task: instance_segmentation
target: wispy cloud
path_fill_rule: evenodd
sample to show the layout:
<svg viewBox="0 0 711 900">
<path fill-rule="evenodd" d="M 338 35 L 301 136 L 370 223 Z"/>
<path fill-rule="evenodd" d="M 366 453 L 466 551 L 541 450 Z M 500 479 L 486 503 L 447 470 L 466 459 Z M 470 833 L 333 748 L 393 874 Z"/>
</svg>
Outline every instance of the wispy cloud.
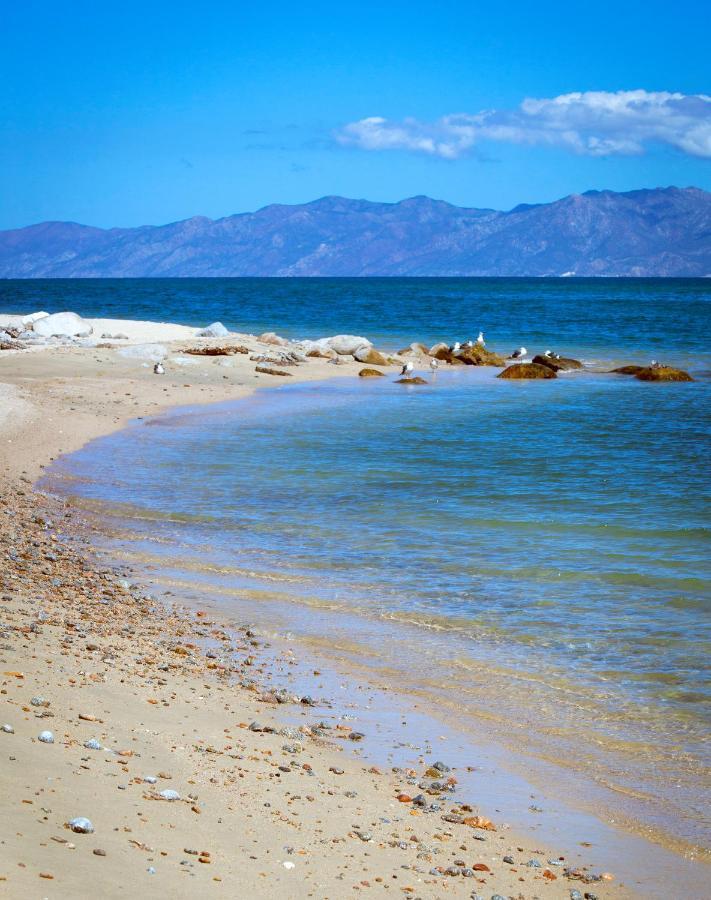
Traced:
<svg viewBox="0 0 711 900">
<path fill-rule="evenodd" d="M 375 116 L 347 124 L 336 133 L 338 142 L 368 150 L 406 150 L 453 160 L 469 152 L 478 144 L 485 141 L 560 146 L 579 154 L 598 156 L 642 154 L 649 144 L 665 144 L 693 156 L 711 158 L 711 96 L 635 90 L 612 92 L 577 92 L 544 99 L 527 98 L 514 110 L 486 110 L 475 114 L 465 113 L 446 115 L 434 122 L 423 122 L 409 117 L 398 122 Z"/>
</svg>

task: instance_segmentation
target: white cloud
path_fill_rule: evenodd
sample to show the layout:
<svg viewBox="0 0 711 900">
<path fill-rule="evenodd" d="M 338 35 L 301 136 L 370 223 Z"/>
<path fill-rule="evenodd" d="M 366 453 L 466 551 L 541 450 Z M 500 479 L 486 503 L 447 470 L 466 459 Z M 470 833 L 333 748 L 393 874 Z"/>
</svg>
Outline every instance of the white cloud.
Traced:
<svg viewBox="0 0 711 900">
<path fill-rule="evenodd" d="M 693 156 L 711 158 L 711 96 L 636 90 L 612 92 L 577 92 L 544 99 L 526 98 L 516 110 L 487 110 L 474 114 L 447 115 L 432 123 L 409 118 L 397 123 L 380 117 L 369 117 L 346 125 L 335 134 L 338 142 L 368 150 L 406 150 L 452 159 L 459 157 L 483 141 L 562 146 L 576 153 L 596 156 L 642 154 L 648 144 L 665 144 Z"/>
</svg>

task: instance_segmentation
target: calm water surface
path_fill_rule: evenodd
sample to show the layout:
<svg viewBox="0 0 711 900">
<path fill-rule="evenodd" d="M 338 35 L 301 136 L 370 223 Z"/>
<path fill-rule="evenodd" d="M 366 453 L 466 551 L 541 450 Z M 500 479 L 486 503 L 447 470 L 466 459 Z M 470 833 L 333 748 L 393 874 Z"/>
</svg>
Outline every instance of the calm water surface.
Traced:
<svg viewBox="0 0 711 900">
<path fill-rule="evenodd" d="M 7 283 L 33 295 L 16 305 L 194 322 L 217 319 L 243 330 L 273 328 L 302 337 L 355 330 L 391 347 L 413 339 L 462 339 L 483 327 L 494 350 L 518 345 L 574 353 L 591 367 L 547 383 L 518 384 L 495 380 L 495 370 L 443 370 L 426 388 L 405 391 L 390 378 L 362 383 L 354 378 L 263 392 L 246 401 L 150 420 L 90 445 L 57 467 L 62 489 L 98 504 L 121 530 L 113 549 L 158 567 L 171 581 L 240 605 L 266 628 L 291 632 L 326 652 L 367 665 L 375 676 L 428 700 L 434 710 L 473 732 L 483 730 L 526 755 L 561 765 L 561 784 L 575 783 L 588 806 L 679 847 L 705 844 L 703 789 L 708 784 L 709 682 L 709 404 L 711 359 L 707 347 L 711 286 L 703 281 L 366 280 Z M 649 385 L 603 372 L 614 363 L 653 357 L 691 369 L 694 384 Z"/>
</svg>

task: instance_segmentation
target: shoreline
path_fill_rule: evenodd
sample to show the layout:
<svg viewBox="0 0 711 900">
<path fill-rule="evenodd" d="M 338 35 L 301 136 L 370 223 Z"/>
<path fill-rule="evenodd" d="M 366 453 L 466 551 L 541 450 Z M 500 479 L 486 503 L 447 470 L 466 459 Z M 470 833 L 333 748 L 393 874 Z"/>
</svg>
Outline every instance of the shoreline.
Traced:
<svg viewBox="0 0 711 900">
<path fill-rule="evenodd" d="M 24 424 L 12 431 L 5 428 L 7 423 L 3 422 L 3 433 L 13 435 L 6 439 L 13 446 L 5 447 L 8 451 L 3 480 L 7 486 L 7 493 L 17 489 L 17 481 L 21 479 L 23 485 L 34 481 L 48 461 L 60 454 L 68 453 L 96 437 L 124 427 L 132 419 L 164 412 L 177 406 L 202 404 L 248 396 L 254 390 L 264 384 L 265 379 L 255 380 L 252 365 L 245 364 L 230 371 L 229 375 L 225 376 L 222 371 L 216 371 L 212 361 L 200 359 L 199 363 L 181 370 L 165 392 L 166 382 L 155 378 L 150 371 L 136 373 L 136 360 L 130 368 L 130 361 L 119 360 L 114 354 L 113 362 L 104 356 L 104 351 L 99 353 L 100 367 L 98 371 L 87 357 L 92 357 L 96 361 L 97 348 L 73 348 L 69 350 L 54 351 L 50 350 L 21 357 L 22 362 L 14 366 L 15 370 L 10 376 L 15 389 L 8 391 L 6 385 L 8 373 L 0 355 L 0 388 L 3 392 L 0 396 L 5 407 L 9 406 L 11 416 L 22 417 Z M 580 888 L 582 894 L 587 890 L 596 894 L 600 897 L 632 896 L 618 883 L 599 882 L 587 887 L 560 877 L 558 869 L 545 868 L 548 855 L 541 854 L 542 867 L 528 867 L 518 861 L 522 852 L 513 851 L 517 861 L 513 868 L 514 872 L 499 873 L 501 866 L 497 866 L 495 879 L 486 875 L 490 886 L 481 886 L 480 889 L 485 893 L 495 887 L 499 890 L 533 891 L 522 896 L 534 896 L 537 891 L 543 891 L 547 897 L 569 896 L 570 889 Z M 475 874 L 470 881 L 451 876 L 429 874 L 429 864 L 433 860 L 429 860 L 424 863 L 415 863 L 424 869 L 424 873 L 411 870 L 411 882 L 418 886 L 408 891 L 401 887 L 396 888 L 412 896 L 439 896 L 443 893 L 459 896 L 469 896 L 472 889 L 477 887 Z M 325 864 L 323 858 L 319 858 L 318 882 L 319 886 L 315 894 L 305 890 L 303 896 L 338 896 L 343 890 L 343 872 L 336 874 L 339 865 L 343 860 L 343 853 L 335 852 L 331 864 Z M 355 375 L 362 365 L 355 362 L 351 365 L 335 368 L 322 360 L 309 360 L 308 372 L 295 370 L 296 380 L 313 380 L 340 375 Z M 199 646 L 202 637 L 199 632 L 203 631 L 205 616 L 197 617 L 183 610 L 175 619 L 166 612 L 166 621 L 184 631 L 188 637 L 193 637 L 195 646 Z M 371 803 L 367 817 L 360 813 L 361 819 L 374 815 L 373 802 L 382 803 L 384 798 L 376 795 L 382 792 L 382 785 L 368 784 L 372 780 L 383 778 L 387 780 L 390 776 L 364 771 L 360 774 L 365 782 L 358 789 L 365 795 L 370 791 L 369 802 Z M 5 690 L 10 686 L 18 687 L 21 681 L 23 689 L 31 678 L 37 692 L 43 685 L 40 671 L 31 672 L 31 667 L 23 662 L 25 669 L 25 678 L 10 682 L 6 686 L 7 677 L 3 678 Z M 104 401 L 106 396 L 105 381 L 107 367 L 111 375 L 111 385 L 117 395 L 123 393 L 123 399 L 116 400 L 114 404 L 121 415 L 115 415 L 113 411 L 106 411 Z M 190 672 L 183 667 L 180 671 L 180 677 L 187 680 L 180 686 L 185 693 L 182 705 L 186 710 L 189 705 L 188 696 L 199 689 L 195 682 L 188 687 Z M 319 757 L 316 753 L 316 747 L 308 746 L 309 752 L 313 752 L 312 760 L 318 759 L 318 764 L 308 763 L 314 768 L 324 768 L 329 751 L 327 747 L 321 747 L 316 736 Z M 418 838 L 427 826 L 436 825 L 438 829 L 443 828 L 438 816 L 416 816 Z M 294 893 L 294 883 L 288 880 L 289 867 L 286 867 L 286 877 L 282 871 L 274 875 L 280 885 L 286 886 L 290 896 L 302 896 L 298 893 Z M 27 603 L 27 597 L 21 597 L 15 609 L 15 599 L 3 603 L 2 610 L 9 610 L 21 617 L 23 604 Z M 397 847 L 382 846 L 384 851 L 393 850 L 393 872 L 402 867 L 403 862 L 402 851 L 398 856 Z M 30 509 L 34 503 L 44 506 L 54 507 L 56 502 L 50 498 L 35 494 Z M 492 838 L 499 840 L 505 835 L 513 841 L 530 842 L 531 838 L 521 837 L 507 831 L 500 834 L 493 834 Z M 372 836 L 367 840 L 357 834 L 353 840 L 360 842 L 355 847 L 362 845 L 369 852 L 377 838 Z M 32 515 L 37 515 L 26 510 L 29 516 L 24 526 L 36 537 L 39 529 L 44 536 L 45 527 L 32 528 Z M 152 885 L 147 887 L 142 878 L 144 873 L 137 871 L 133 876 L 139 879 L 135 882 L 143 892 L 150 892 Z M 138 678 L 138 667 L 128 663 L 125 668 L 126 675 L 130 678 Z M 197 651 L 189 646 L 185 654 L 185 658 L 197 664 Z M 407 783 L 407 779 L 399 775 L 390 785 L 392 789 L 403 788 L 403 782 Z M 49 749 L 33 745 L 33 752 L 38 751 L 35 756 L 35 764 L 39 766 L 42 753 Z M 472 844 L 468 841 L 466 850 L 459 850 L 464 862 L 468 860 L 472 853 Z M 154 694 L 155 675 L 140 687 Z M 214 729 L 214 722 L 205 721 L 205 717 L 210 718 L 208 711 L 202 710 L 206 714 L 201 719 L 201 727 Z M 386 882 L 378 882 L 375 875 L 375 884 L 365 885 L 354 884 L 353 889 L 363 889 L 374 888 Z M 256 896 L 262 896 L 258 889 L 259 881 L 250 880 L 247 884 Z M 155 886 L 156 893 L 166 891 L 168 882 L 162 878 Z M 145 601 L 134 598 L 124 600 L 129 606 L 137 604 L 145 606 Z M 178 890 L 177 896 L 182 896 L 180 874 L 171 890 Z M 30 449 L 26 445 L 29 430 L 33 432 L 34 446 Z M 7 649 L 3 655 L 8 669 L 12 664 L 10 657 L 11 651 Z M 269 834 L 260 834 L 256 841 L 269 843 Z M 262 796 L 257 789 L 251 801 L 256 805 Z M 199 664 L 210 670 L 210 656 L 207 660 L 201 659 Z M 317 811 L 322 816 L 329 815 L 329 809 L 325 806 Z M 80 842 L 87 840 L 80 836 L 72 840 L 80 850 Z M 175 707 L 175 699 L 150 705 L 159 707 L 166 702 Z M 187 816 L 187 823 L 191 828 L 195 822 L 195 812 L 192 817 Z M 106 663 L 110 670 L 104 673 L 104 678 L 110 680 L 112 664 Z M 485 830 L 474 829 L 474 837 L 485 835 Z M 75 748 L 75 737 L 70 735 L 68 747 Z M 393 800 L 391 794 L 389 808 L 401 809 Z M 173 395 L 180 394 L 180 400 L 176 400 L 176 396 L 162 397 L 160 393 L 172 393 Z M 19 506 L 25 506 L 25 495 L 19 495 Z M 60 656 L 66 651 L 71 652 L 71 648 L 66 647 L 66 639 L 63 649 L 58 651 Z M 175 667 L 174 658 L 169 656 L 169 670 Z M 155 629 L 150 636 L 145 636 L 148 641 L 155 641 Z M 479 842 L 473 846 L 478 851 L 486 845 Z M 13 883 L 36 884 L 36 879 Z M 84 407 L 80 410 L 74 405 L 80 401 L 84 401 Z M 264 895 L 275 887 L 273 878 L 270 887 L 265 889 Z M 62 429 L 57 429 L 56 422 L 61 415 Z M 200 678 L 209 677 L 209 671 L 202 670 Z M 322 888 L 321 884 L 327 884 L 329 878 L 333 879 L 329 888 Z M 240 696 L 239 703 L 247 705 L 247 698 Z M 139 641 L 141 637 L 138 624 L 134 619 L 133 627 L 139 631 Z M 460 824 L 455 822 L 450 825 L 456 832 Z M 173 675 L 172 671 L 160 680 L 166 681 Z M 52 688 L 45 680 L 45 690 L 49 693 Z M 112 583 L 112 591 L 117 591 L 113 578 L 108 578 Z M 218 803 L 219 790 L 211 800 Z M 55 873 L 56 885 L 59 889 L 59 874 Z M 348 854 L 354 853 L 353 846 L 348 846 Z M 61 705 L 53 700 L 51 709 Z M 51 654 L 51 648 L 43 648 L 43 652 Z M 264 707 L 256 707 L 262 717 Z M 156 741 L 151 744 L 151 750 L 156 751 Z M 424 819 L 436 819 L 436 822 L 426 823 Z M 155 615 L 155 607 L 151 605 L 151 616 Z M 462 835 L 458 834 L 450 839 L 456 841 Z M 276 747 L 270 751 L 275 755 L 279 752 Z M 96 690 L 93 686 L 84 682 L 84 686 Z M 481 810 L 485 817 L 491 810 Z M 211 618 L 219 629 L 223 626 Z M 233 880 L 236 872 L 232 871 L 229 877 Z M 96 702 L 102 702 L 99 691 Z M 165 878 L 170 879 L 174 875 L 166 873 Z M 67 530 L 78 537 L 73 528 Z M 102 628 L 107 623 L 99 619 Z M 250 732 L 259 736 L 265 732 Z M 120 392 L 121 387 L 132 389 Z M 61 539 L 58 546 L 66 546 Z M 51 360 L 51 365 L 41 365 Z M 101 413 L 97 418 L 96 413 L 100 408 Z M 543 880 L 543 872 L 549 872 Z M 464 825 L 465 831 L 472 827 Z M 466 837 L 470 837 L 472 832 L 467 832 Z M 368 876 L 360 881 L 369 881 Z M 64 598 L 65 602 L 70 603 L 69 598 Z M 334 784 L 338 776 L 331 779 Z M 202 867 L 195 867 L 207 869 L 207 863 Z M 528 852 L 535 853 L 535 847 Z M 77 723 L 73 723 L 75 733 Z M 14 356 L 16 362 L 21 358 Z M 321 784 L 320 778 L 314 780 Z M 436 853 L 433 858 L 437 864 Z M 28 703 L 28 698 L 24 698 L 24 702 Z M 135 734 L 130 740 L 136 740 Z M 349 760 L 349 769 L 353 760 Z M 114 896 L 109 892 L 105 896 Z M 57 646 L 52 649 L 57 653 Z M 502 868 L 509 868 L 507 863 Z M 194 714 L 191 707 L 190 716 Z M 397 881 L 391 885 L 395 888 Z M 90 654 L 97 651 L 86 651 Z M 198 378 L 204 374 L 206 378 Z M 369 801 L 361 801 L 366 805 Z M 417 812 L 413 808 L 410 813 Z M 408 856 L 408 864 L 412 862 Z M 50 409 L 54 415 L 49 415 Z M 283 756 L 289 751 L 283 751 Z M 78 872 L 84 871 L 79 867 Z M 61 501 L 57 507 L 61 508 Z M 319 710 L 314 711 L 317 716 Z M 161 686 L 168 688 L 167 684 Z M 92 548 L 87 552 L 92 553 Z M 183 872 L 189 867 L 184 867 Z M 520 879 L 524 879 L 523 885 Z"/>
</svg>

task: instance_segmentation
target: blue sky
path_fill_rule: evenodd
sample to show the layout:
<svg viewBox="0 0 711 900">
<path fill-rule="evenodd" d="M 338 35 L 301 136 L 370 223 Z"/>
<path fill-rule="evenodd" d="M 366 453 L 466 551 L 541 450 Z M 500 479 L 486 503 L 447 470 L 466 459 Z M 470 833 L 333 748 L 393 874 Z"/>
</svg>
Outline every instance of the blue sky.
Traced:
<svg viewBox="0 0 711 900">
<path fill-rule="evenodd" d="M 466 206 L 509 208 L 519 202 L 543 202 L 592 188 L 622 190 L 672 184 L 711 188 L 711 103 L 711 68 L 708 51 L 709 17 L 701 3 L 509 2 L 252 3 L 108 2 L 4 2 L 0 11 L 0 229 L 51 219 L 72 220 L 100 226 L 158 224 L 198 214 L 217 217 L 274 203 L 299 203 L 331 193 L 391 202 L 421 193 Z"/>
</svg>

